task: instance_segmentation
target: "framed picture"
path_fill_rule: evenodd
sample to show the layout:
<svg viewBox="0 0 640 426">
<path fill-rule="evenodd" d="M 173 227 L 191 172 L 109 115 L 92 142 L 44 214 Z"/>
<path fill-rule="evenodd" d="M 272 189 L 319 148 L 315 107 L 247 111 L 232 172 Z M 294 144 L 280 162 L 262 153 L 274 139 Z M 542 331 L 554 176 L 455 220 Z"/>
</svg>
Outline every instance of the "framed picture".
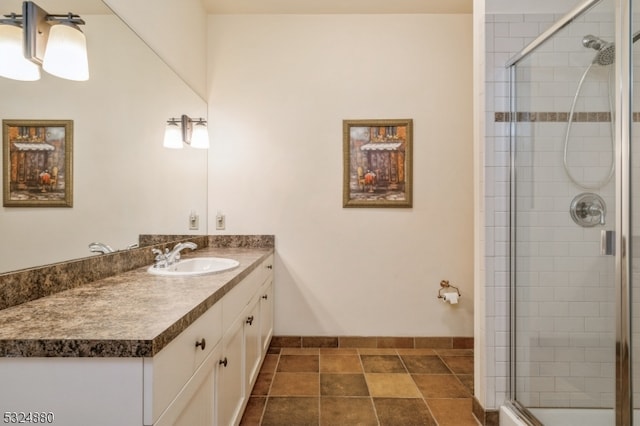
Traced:
<svg viewBox="0 0 640 426">
<path fill-rule="evenodd" d="M 8 207 L 71 207 L 73 202 L 73 165 L 72 161 L 73 147 L 73 120 L 3 120 L 3 206 Z"/>
<path fill-rule="evenodd" d="M 343 182 L 343 207 L 399 207 L 408 208 L 412 207 L 412 143 L 413 123 L 411 119 L 390 119 L 386 120 L 343 120 L 343 159 L 344 163 Z"/>
</svg>

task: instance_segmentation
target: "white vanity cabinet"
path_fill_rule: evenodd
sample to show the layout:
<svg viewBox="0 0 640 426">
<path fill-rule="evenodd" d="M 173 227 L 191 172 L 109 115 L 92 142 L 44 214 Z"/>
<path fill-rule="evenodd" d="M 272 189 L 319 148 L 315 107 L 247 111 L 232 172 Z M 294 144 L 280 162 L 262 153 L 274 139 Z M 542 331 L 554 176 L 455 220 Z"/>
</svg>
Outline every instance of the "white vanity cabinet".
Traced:
<svg viewBox="0 0 640 426">
<path fill-rule="evenodd" d="M 55 423 L 67 426 L 219 426 L 238 425 L 269 343 L 273 321 L 272 292 L 273 272 L 271 268 L 274 256 L 270 256 L 154 356 L 149 358 L 133 357 L 0 357 L 0 408 L 6 412 L 27 413 L 38 411 L 55 418 Z"/>
<path fill-rule="evenodd" d="M 223 334 L 217 346 L 208 353 L 205 359 L 185 385 L 182 390 L 154 425 L 158 426 L 173 425 L 187 425 L 191 426 L 210 425 L 226 426 L 239 424 L 253 385 L 256 379 L 271 338 L 273 326 L 272 289 L 273 276 L 272 269 L 273 259 L 271 256 L 225 296 L 204 315 L 209 315 L 213 308 L 220 307 L 221 313 L 219 324 Z M 193 339 L 194 334 L 190 333 L 188 337 L 181 339 L 187 342 Z M 153 358 L 154 363 L 164 350 Z M 218 318 L 217 312 L 209 316 Z M 182 337 L 182 333 L 170 346 Z M 262 333 L 266 329 L 270 329 L 269 333 Z"/>
<path fill-rule="evenodd" d="M 218 370 L 218 378 L 216 391 L 217 399 L 217 426 L 235 425 L 239 423 L 266 352 L 262 350 L 263 346 L 268 347 L 271 335 L 267 337 L 269 341 L 262 342 L 261 323 L 273 323 L 272 309 L 264 311 L 269 314 L 269 318 L 263 318 L 260 302 L 265 283 L 273 281 L 273 257 L 271 256 L 235 288 L 223 299 L 223 326 L 227 330 L 223 338 L 221 360 Z"/>
</svg>

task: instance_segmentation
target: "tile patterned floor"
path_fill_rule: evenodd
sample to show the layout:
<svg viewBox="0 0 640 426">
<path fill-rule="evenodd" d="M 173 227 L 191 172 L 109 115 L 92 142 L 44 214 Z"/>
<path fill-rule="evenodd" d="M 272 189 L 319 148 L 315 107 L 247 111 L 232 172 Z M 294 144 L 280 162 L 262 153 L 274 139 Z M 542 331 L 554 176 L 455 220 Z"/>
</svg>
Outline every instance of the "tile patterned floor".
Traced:
<svg viewBox="0 0 640 426">
<path fill-rule="evenodd" d="M 330 348 L 284 348 L 266 356 L 240 425 L 280 425 L 284 426 L 305 425 L 382 425 L 405 426 L 413 425 L 476 426 L 480 424 L 472 414 L 473 376 L 473 349 L 380 349 Z"/>
</svg>

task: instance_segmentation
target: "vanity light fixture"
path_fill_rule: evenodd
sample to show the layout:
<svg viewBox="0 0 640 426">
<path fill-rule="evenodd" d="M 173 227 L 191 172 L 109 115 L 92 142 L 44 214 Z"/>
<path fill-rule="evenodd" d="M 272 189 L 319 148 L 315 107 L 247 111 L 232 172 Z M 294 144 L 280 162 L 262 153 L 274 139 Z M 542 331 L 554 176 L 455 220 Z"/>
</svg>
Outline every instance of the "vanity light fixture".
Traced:
<svg viewBox="0 0 640 426">
<path fill-rule="evenodd" d="M 70 12 L 66 14 L 50 14 L 31 1 L 24 1 L 21 15 L 13 13 L 3 16 L 7 19 L 0 19 L 0 76 L 27 81 L 31 81 L 40 79 L 39 64 L 48 73 L 64 79 L 79 81 L 86 81 L 89 77 L 87 53 L 85 36 L 79 26 L 86 22 L 77 15 Z"/>
<path fill-rule="evenodd" d="M 167 121 L 167 125 L 165 131 L 163 146 L 167 148 L 178 149 L 182 149 L 185 143 L 193 148 L 202 149 L 209 149 L 209 139 L 207 127 L 207 122 L 203 118 L 193 119 L 183 114 L 180 119 L 175 118 L 171 118 Z"/>
<path fill-rule="evenodd" d="M 25 58 L 23 51 L 23 40 L 22 19 L 14 13 L 8 15 L 4 15 L 4 19 L 0 19 L 0 76 L 16 80 L 27 81 L 35 81 L 40 79 L 40 68 L 34 63 Z"/>
</svg>

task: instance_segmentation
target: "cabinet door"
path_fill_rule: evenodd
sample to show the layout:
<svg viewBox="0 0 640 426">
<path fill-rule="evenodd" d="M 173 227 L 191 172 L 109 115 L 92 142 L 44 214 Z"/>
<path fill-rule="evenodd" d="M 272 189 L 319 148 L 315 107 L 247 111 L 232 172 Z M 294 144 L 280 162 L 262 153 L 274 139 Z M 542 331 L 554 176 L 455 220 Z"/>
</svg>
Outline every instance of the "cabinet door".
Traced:
<svg viewBox="0 0 640 426">
<path fill-rule="evenodd" d="M 262 347 L 262 357 L 267 353 L 273 332 L 274 317 L 273 310 L 273 278 L 270 277 L 265 285 L 261 288 L 260 299 L 260 339 Z"/>
<path fill-rule="evenodd" d="M 185 408 L 180 414 L 173 424 L 175 426 L 209 426 L 213 425 L 214 386 L 215 380 L 214 374 L 209 374 L 196 393 Z"/>
<path fill-rule="evenodd" d="M 217 346 L 208 356 L 167 409 L 158 420 L 154 426 L 213 426 L 215 417 L 214 409 L 215 407 L 215 386 L 218 362 L 220 358 L 221 348 Z"/>
<path fill-rule="evenodd" d="M 248 313 L 245 317 L 244 329 L 245 349 L 245 388 L 247 393 L 250 393 L 258 373 L 261 361 L 260 326 L 260 306 L 259 299 L 254 299 L 254 303 L 250 307 Z"/>
<path fill-rule="evenodd" d="M 244 346 L 243 325 L 245 320 L 245 316 L 240 316 L 231 326 L 223 338 L 223 342 L 222 352 L 217 366 L 218 376 L 216 386 L 216 401 L 217 425 L 222 426 L 234 425 L 239 423 L 244 405 L 244 361 L 243 356 Z"/>
</svg>

